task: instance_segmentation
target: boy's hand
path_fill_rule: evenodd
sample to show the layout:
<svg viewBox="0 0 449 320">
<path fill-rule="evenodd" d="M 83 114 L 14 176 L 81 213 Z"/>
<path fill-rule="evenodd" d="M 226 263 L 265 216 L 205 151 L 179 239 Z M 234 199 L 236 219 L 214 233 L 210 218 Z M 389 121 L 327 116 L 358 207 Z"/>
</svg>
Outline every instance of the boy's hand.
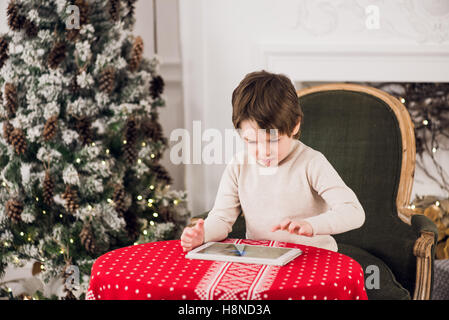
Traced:
<svg viewBox="0 0 449 320">
<path fill-rule="evenodd" d="M 274 232 L 278 230 L 284 230 L 294 234 L 306 236 L 310 237 L 313 236 L 313 228 L 308 222 L 304 221 L 295 222 L 287 218 L 287 219 L 284 220 L 279 224 L 273 227 L 271 231 Z"/>
<path fill-rule="evenodd" d="M 199 219 L 197 223 L 194 227 L 186 227 L 183 231 L 182 235 L 181 236 L 181 246 L 183 247 L 183 251 L 186 252 L 191 250 L 203 244 L 204 240 L 204 221 L 203 219 Z"/>
</svg>

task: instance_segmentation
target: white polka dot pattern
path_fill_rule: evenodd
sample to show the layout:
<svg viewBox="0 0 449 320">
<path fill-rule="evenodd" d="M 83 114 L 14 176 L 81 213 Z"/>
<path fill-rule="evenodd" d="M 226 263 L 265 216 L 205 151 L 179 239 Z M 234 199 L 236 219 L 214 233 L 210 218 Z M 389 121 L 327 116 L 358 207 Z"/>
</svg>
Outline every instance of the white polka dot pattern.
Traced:
<svg viewBox="0 0 449 320">
<path fill-rule="evenodd" d="M 283 267 L 215 261 L 186 259 L 179 240 L 155 242 L 118 249 L 105 254 L 97 259 L 92 268 L 91 279 L 85 299 L 92 300 L 127 299 L 131 300 L 148 299 L 185 300 L 301 300 L 336 300 L 346 299 L 367 300 L 362 269 L 356 261 L 340 253 L 314 247 L 284 242 L 228 239 L 222 242 L 228 242 L 270 246 L 300 248 L 304 253 Z"/>
</svg>

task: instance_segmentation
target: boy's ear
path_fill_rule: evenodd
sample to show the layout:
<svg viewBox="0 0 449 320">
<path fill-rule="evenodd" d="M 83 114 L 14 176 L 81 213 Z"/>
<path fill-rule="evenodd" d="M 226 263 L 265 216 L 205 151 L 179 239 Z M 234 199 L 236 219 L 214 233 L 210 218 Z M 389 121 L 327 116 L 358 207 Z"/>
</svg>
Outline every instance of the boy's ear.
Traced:
<svg viewBox="0 0 449 320">
<path fill-rule="evenodd" d="M 298 121 L 298 122 L 293 131 L 292 136 L 296 135 L 299 131 L 301 123 L 301 121 Z"/>
</svg>

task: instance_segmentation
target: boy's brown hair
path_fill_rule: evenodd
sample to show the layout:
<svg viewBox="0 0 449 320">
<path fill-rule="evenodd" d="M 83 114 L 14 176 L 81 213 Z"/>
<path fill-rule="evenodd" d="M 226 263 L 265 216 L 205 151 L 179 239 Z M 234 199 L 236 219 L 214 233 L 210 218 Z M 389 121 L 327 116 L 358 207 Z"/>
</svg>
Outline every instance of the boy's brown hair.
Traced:
<svg viewBox="0 0 449 320">
<path fill-rule="evenodd" d="M 240 129 L 241 122 L 247 120 L 254 120 L 261 129 L 269 130 L 270 129 L 278 129 L 279 134 L 284 134 L 291 136 L 295 127 L 299 121 L 303 122 L 304 117 L 295 88 L 289 78 L 282 74 L 275 74 L 264 70 L 250 73 L 245 76 L 245 77 L 235 89 L 232 95 L 232 103 L 233 109 L 232 120 L 235 128 Z M 299 139 L 301 132 L 301 128 L 293 138 Z"/>
</svg>

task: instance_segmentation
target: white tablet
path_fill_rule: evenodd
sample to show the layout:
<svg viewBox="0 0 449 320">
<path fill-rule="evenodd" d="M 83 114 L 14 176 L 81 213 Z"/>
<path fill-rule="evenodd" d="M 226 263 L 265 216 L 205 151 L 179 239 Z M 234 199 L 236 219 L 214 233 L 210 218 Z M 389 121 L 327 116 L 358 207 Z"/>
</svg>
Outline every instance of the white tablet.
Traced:
<svg viewBox="0 0 449 320">
<path fill-rule="evenodd" d="M 193 259 L 213 260 L 233 262 L 256 264 L 276 265 L 283 266 L 303 253 L 300 249 L 292 248 L 285 248 L 240 244 L 215 242 L 209 242 L 186 253 L 186 258 Z"/>
</svg>

